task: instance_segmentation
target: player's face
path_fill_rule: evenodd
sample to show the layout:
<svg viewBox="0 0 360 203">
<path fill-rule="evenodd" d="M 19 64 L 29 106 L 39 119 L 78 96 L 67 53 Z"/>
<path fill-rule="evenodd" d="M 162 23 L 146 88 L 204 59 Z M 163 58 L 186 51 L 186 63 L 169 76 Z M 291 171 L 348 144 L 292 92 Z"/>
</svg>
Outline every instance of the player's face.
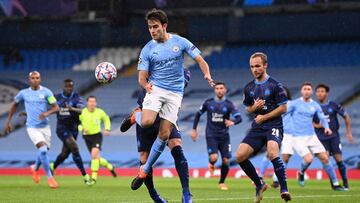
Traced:
<svg viewBox="0 0 360 203">
<path fill-rule="evenodd" d="M 151 36 L 153 40 L 158 41 L 163 41 L 163 40 L 165 37 L 167 24 L 161 24 L 161 22 L 157 20 L 150 19 L 149 21 L 148 19 L 148 29 Z"/>
<path fill-rule="evenodd" d="M 31 87 L 39 87 L 39 86 L 41 82 L 41 77 L 39 73 L 32 73 L 29 77 L 29 83 Z"/>
<path fill-rule="evenodd" d="M 97 105 L 96 99 L 94 98 L 89 98 L 87 102 L 87 105 L 88 109 L 92 109 L 91 110 L 95 109 L 95 108 Z"/>
<path fill-rule="evenodd" d="M 266 72 L 267 65 L 266 63 L 265 65 L 260 57 L 250 58 L 250 67 L 253 75 L 255 79 L 263 79 L 263 77 Z"/>
<path fill-rule="evenodd" d="M 320 88 L 317 89 L 316 92 L 317 99 L 320 101 L 323 101 L 327 99 L 328 94 L 325 89 L 325 88 L 320 87 Z"/>
<path fill-rule="evenodd" d="M 312 87 L 308 85 L 304 85 L 301 89 L 301 94 L 304 99 L 307 99 L 311 98 L 313 92 L 312 91 Z"/>
<path fill-rule="evenodd" d="M 68 95 L 72 93 L 74 89 L 74 86 L 72 82 L 66 82 L 64 85 L 64 89 L 63 90 L 65 95 Z"/>
<path fill-rule="evenodd" d="M 216 85 L 214 88 L 215 95 L 220 99 L 222 99 L 225 95 L 227 90 L 225 86 L 223 85 Z"/>
</svg>

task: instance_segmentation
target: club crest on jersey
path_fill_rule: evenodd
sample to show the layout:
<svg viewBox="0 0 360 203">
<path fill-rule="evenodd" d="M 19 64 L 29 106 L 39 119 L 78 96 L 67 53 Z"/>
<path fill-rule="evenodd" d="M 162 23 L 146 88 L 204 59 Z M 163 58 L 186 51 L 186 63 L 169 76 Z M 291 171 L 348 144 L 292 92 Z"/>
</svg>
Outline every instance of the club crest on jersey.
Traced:
<svg viewBox="0 0 360 203">
<path fill-rule="evenodd" d="M 271 90 L 267 89 L 265 91 L 265 96 L 269 96 L 271 92 L 269 91 Z"/>
<path fill-rule="evenodd" d="M 44 99 L 46 97 L 42 94 L 40 94 L 39 97 L 40 99 Z"/>
<path fill-rule="evenodd" d="M 328 110 L 329 113 L 332 113 L 333 111 L 332 107 L 331 109 L 330 107 Z"/>
<path fill-rule="evenodd" d="M 177 52 L 181 49 L 177 46 L 174 46 L 172 49 L 173 52 Z"/>
<path fill-rule="evenodd" d="M 223 112 L 227 112 L 227 107 L 223 107 L 222 110 Z"/>
</svg>

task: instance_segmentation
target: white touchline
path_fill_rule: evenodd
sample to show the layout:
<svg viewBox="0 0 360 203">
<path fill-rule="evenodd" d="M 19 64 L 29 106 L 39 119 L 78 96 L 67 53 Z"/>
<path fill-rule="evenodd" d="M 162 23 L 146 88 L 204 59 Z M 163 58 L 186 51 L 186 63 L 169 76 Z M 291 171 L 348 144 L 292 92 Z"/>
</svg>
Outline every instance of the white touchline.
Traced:
<svg viewBox="0 0 360 203">
<path fill-rule="evenodd" d="M 349 195 L 346 194 L 342 195 L 300 195 L 292 196 L 292 199 L 301 198 L 315 198 L 334 197 L 359 197 L 360 195 L 360 194 L 352 194 L 354 195 L 347 194 Z M 253 197 L 231 197 L 229 198 L 209 198 L 193 199 L 193 201 L 210 201 L 229 200 L 251 200 L 255 198 Z M 113 202 L 116 203 L 151 203 L 154 201 L 122 201 L 120 202 Z M 270 199 L 276 199 L 281 197 L 279 196 L 265 196 L 264 195 L 263 200 Z M 172 202 L 181 202 L 181 200 L 169 200 Z"/>
</svg>

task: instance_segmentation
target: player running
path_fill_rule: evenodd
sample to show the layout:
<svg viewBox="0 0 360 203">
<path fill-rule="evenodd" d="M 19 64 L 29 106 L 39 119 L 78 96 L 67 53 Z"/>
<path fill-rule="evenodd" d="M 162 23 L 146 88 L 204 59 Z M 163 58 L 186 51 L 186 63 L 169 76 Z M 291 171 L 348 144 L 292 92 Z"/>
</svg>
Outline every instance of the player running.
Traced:
<svg viewBox="0 0 360 203">
<path fill-rule="evenodd" d="M 249 160 L 250 156 L 257 153 L 265 144 L 267 147 L 267 154 L 273 165 L 275 173 L 279 180 L 281 197 L 286 201 L 292 200 L 287 187 L 287 180 L 285 171 L 285 167 L 279 156 L 279 151 L 283 135 L 282 114 L 286 112 L 286 107 L 287 99 L 285 91 L 282 84 L 267 74 L 267 56 L 263 53 L 257 52 L 250 56 L 250 65 L 251 71 L 254 77 L 254 80 L 247 84 L 244 89 L 244 98 L 243 103 L 246 107 L 247 111 L 255 115 L 255 118 L 250 129 L 241 144 L 240 144 L 236 154 L 236 159 L 240 166 L 247 175 L 254 183 L 256 186 L 256 193 L 255 202 L 259 202 L 262 200 L 264 191 L 267 189 L 267 185 L 261 181 L 253 165 Z"/>
<path fill-rule="evenodd" d="M 184 53 L 189 54 L 199 65 L 204 75 L 204 78 L 208 81 L 210 85 L 214 85 L 210 74 L 208 65 L 200 55 L 200 51 L 190 42 L 186 39 L 175 34 L 171 34 L 166 31 L 168 23 L 167 15 L 164 11 L 156 9 L 152 9 L 146 16 L 149 31 L 152 39 L 142 50 L 140 54 L 138 67 L 139 73 L 139 83 L 142 88 L 146 89 L 146 95 L 144 99 L 142 112 L 136 112 L 136 120 L 139 125 L 144 128 L 152 127 L 159 113 L 160 119 L 159 135 L 153 145 L 147 161 L 140 169 L 138 175 L 132 182 L 132 188 L 137 188 L 141 186 L 152 167 L 164 149 L 174 126 L 177 127 L 176 124 L 179 109 L 182 101 L 184 85 Z M 190 196 L 184 197 L 185 201 L 190 198 Z"/>
<path fill-rule="evenodd" d="M 109 116 L 101 109 L 97 107 L 97 102 L 95 96 L 89 96 L 87 99 L 87 106 L 81 112 L 79 119 L 80 120 L 79 131 L 81 131 L 86 144 L 88 149 L 91 154 L 91 167 L 92 173 L 91 177 L 95 182 L 97 181 L 98 173 L 100 166 L 106 167 L 111 173 L 113 177 L 116 177 L 117 175 L 115 171 L 115 167 L 104 158 L 100 156 L 100 152 L 102 148 L 102 141 L 103 137 L 101 131 L 101 123 L 104 123 L 104 135 L 109 136 L 110 134 L 111 124 Z"/>
<path fill-rule="evenodd" d="M 56 132 L 59 139 L 63 142 L 63 146 L 61 152 L 57 157 L 54 163 L 50 163 L 50 168 L 54 174 L 55 169 L 62 163 L 66 160 L 71 152 L 73 160 L 80 171 L 84 179 L 85 184 L 92 185 L 94 182 L 88 174 L 86 173 L 76 140 L 78 135 L 78 126 L 80 123 L 79 118 L 82 108 L 84 108 L 84 103 L 82 97 L 78 94 L 74 92 L 74 84 L 73 80 L 69 79 L 65 79 L 64 82 L 63 92 L 56 95 L 55 96 L 58 105 L 60 109 L 57 113 L 57 125 Z"/>
<path fill-rule="evenodd" d="M 330 128 L 333 134 L 329 135 L 325 135 L 324 128 L 320 125 L 315 125 L 315 131 L 319 139 L 324 146 L 329 155 L 332 155 L 336 162 L 343 181 L 343 185 L 346 191 L 350 188 L 348 183 L 346 167 L 342 159 L 342 154 L 339 130 L 339 122 L 337 116 L 337 114 L 344 118 L 345 122 L 346 130 L 346 134 L 351 144 L 353 143 L 353 138 L 351 130 L 351 120 L 349 115 L 344 109 L 341 105 L 339 105 L 332 101 L 329 101 L 328 97 L 330 89 L 327 85 L 323 84 L 319 84 L 315 89 L 317 98 L 324 113 L 327 119 Z"/>
<path fill-rule="evenodd" d="M 48 117 L 49 115 L 58 111 L 59 107 L 53 94 L 49 89 L 45 87 L 40 85 L 41 81 L 41 74 L 37 71 L 33 71 L 29 73 L 29 83 L 30 87 L 22 90 L 15 96 L 14 101 L 10 109 L 8 118 L 5 129 L 7 133 L 11 133 L 11 121 L 13 116 L 17 109 L 19 103 L 23 101 L 25 105 L 25 109 L 27 116 L 26 122 L 27 130 L 28 134 L 31 140 L 38 150 L 38 154 L 34 165 L 31 165 L 31 170 L 33 174 L 33 179 L 35 183 L 39 183 L 40 179 L 38 171 L 41 164 L 42 164 L 48 178 L 48 183 L 49 187 L 54 189 L 58 187 L 58 184 L 51 173 L 49 160 L 48 155 L 48 151 L 51 145 L 50 143 L 51 139 L 51 131 L 50 127 L 48 123 Z M 50 104 L 52 108 L 48 109 L 48 104 Z"/>
<path fill-rule="evenodd" d="M 225 180 L 229 171 L 229 160 L 231 157 L 231 148 L 229 131 L 229 127 L 237 124 L 242 121 L 241 116 L 238 110 L 230 100 L 226 98 L 227 87 L 224 82 L 216 82 L 214 88 L 215 97 L 206 100 L 202 105 L 199 110 L 196 114 L 194 120 L 193 128 L 191 134 L 193 141 L 196 141 L 198 134 L 196 130 L 200 118 L 203 113 L 207 112 L 206 137 L 207 147 L 209 158 L 209 171 L 214 172 L 215 168 L 214 164 L 217 162 L 218 156 L 218 152 L 220 152 L 222 160 L 220 180 L 219 181 L 219 188 L 222 190 L 228 190 Z M 229 119 L 232 115 L 233 120 Z"/>
<path fill-rule="evenodd" d="M 181 135 L 179 131 L 174 127 L 169 138 L 168 146 L 170 149 L 175 162 L 175 166 L 181 182 L 183 192 L 183 196 L 190 196 L 189 201 L 191 200 L 191 195 L 189 187 L 189 176 L 187 159 L 184 155 L 182 148 L 182 144 Z M 148 157 L 152 146 L 156 139 L 159 132 L 160 117 L 158 116 L 153 126 L 149 128 L 141 128 L 141 126 L 136 123 L 136 134 L 138 146 L 138 151 L 140 154 L 140 165 L 146 163 Z M 167 201 L 158 194 L 153 183 L 152 168 L 149 173 L 146 177 L 144 182 L 153 201 L 157 203 L 162 203 Z M 128 117 L 123 120 L 120 127 L 121 132 L 126 132 L 135 122 L 135 114 L 131 113 Z M 138 95 L 138 99 L 137 104 L 140 106 L 135 110 L 141 110 L 142 106 L 143 100 L 146 94 L 146 90 L 142 88 Z M 185 88 L 190 80 L 190 71 L 187 69 L 184 70 L 185 84 Z M 139 188 L 131 188 L 135 190 Z"/>
<path fill-rule="evenodd" d="M 294 143 L 294 150 L 303 158 L 303 162 L 301 164 L 301 168 L 298 174 L 298 179 L 299 185 L 303 187 L 305 183 L 304 174 L 307 169 L 310 165 L 313 158 L 313 153 L 320 160 L 331 181 L 334 190 L 343 190 L 343 187 L 340 186 L 337 179 L 335 171 L 331 164 L 330 165 L 329 157 L 324 147 L 316 136 L 313 125 L 313 119 L 315 115 L 318 117 L 321 123 L 324 128 L 324 135 L 331 135 L 332 131 L 329 127 L 327 120 L 319 104 L 311 99 L 312 95 L 312 84 L 308 82 L 304 82 L 301 87 L 301 97 L 292 101 L 288 105 L 288 113 L 290 113 L 292 118 L 291 118 L 293 130 L 292 134 Z"/>
</svg>

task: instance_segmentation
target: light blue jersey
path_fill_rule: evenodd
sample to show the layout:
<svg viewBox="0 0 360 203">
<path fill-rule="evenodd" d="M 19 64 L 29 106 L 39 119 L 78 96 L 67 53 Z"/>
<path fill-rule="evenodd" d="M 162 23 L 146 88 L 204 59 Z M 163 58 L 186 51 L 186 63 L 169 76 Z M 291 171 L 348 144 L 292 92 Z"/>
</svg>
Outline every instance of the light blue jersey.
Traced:
<svg viewBox="0 0 360 203">
<path fill-rule="evenodd" d="M 303 98 L 299 98 L 295 100 L 294 100 L 289 103 L 288 104 L 288 112 L 286 112 L 291 114 L 292 128 L 292 135 L 295 136 L 311 136 L 315 135 L 315 133 L 313 125 L 313 119 L 315 115 L 317 115 L 321 123 L 325 128 L 329 127 L 327 120 L 319 104 L 311 99 L 309 102 L 304 102 Z"/>
<path fill-rule="evenodd" d="M 201 53 L 199 49 L 194 46 L 191 42 L 184 38 L 180 36 L 173 34 L 169 34 L 169 38 L 166 42 L 162 43 L 152 40 L 145 45 L 140 54 L 138 65 L 138 70 L 142 70 L 149 71 L 150 79 L 149 77 L 149 82 L 153 82 L 155 86 L 171 91 L 179 93 L 183 93 L 184 87 L 184 53 L 186 53 L 194 59 Z"/>
<path fill-rule="evenodd" d="M 290 112 L 286 112 L 286 113 L 282 115 L 283 127 L 284 134 L 292 135 L 293 134 L 293 130 L 292 115 Z M 291 101 L 288 101 L 287 104 L 288 106 Z"/>
<path fill-rule="evenodd" d="M 31 87 L 21 90 L 15 97 L 15 102 L 18 103 L 24 101 L 25 106 L 25 110 L 27 114 L 27 118 L 26 123 L 27 127 L 34 128 L 40 128 L 46 126 L 48 123 L 48 118 L 43 119 L 45 120 L 40 120 L 39 117 L 40 114 L 47 111 L 48 109 L 48 104 L 52 104 L 57 102 L 52 92 L 47 88 L 42 86 L 40 86 L 39 90 L 32 90 Z"/>
</svg>

